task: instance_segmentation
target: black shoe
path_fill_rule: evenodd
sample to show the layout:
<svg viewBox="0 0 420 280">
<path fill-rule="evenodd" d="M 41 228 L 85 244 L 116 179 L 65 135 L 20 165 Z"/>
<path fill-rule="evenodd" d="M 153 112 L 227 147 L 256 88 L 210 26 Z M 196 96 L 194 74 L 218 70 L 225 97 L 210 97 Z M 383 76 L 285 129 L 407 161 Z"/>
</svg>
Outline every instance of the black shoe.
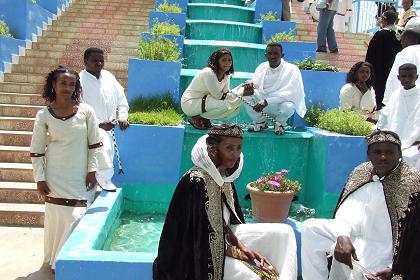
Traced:
<svg viewBox="0 0 420 280">
<path fill-rule="evenodd" d="M 316 49 L 316 52 L 328 53 L 326 52 L 328 51 L 320 49 Z"/>
<path fill-rule="evenodd" d="M 329 52 L 332 53 L 338 53 L 338 48 L 335 49 Z"/>
</svg>

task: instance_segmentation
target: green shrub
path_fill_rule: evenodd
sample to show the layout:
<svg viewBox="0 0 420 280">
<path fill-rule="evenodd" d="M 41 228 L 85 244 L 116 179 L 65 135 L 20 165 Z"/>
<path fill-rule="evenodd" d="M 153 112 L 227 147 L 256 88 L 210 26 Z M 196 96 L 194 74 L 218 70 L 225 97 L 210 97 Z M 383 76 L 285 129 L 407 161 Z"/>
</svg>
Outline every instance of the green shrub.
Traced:
<svg viewBox="0 0 420 280">
<path fill-rule="evenodd" d="M 296 36 L 292 35 L 290 30 L 288 33 L 282 32 L 274 34 L 267 42 L 267 44 L 273 43 L 284 42 L 292 42 L 296 41 Z"/>
<path fill-rule="evenodd" d="M 306 70 L 323 71 L 327 71 L 338 72 L 338 68 L 336 66 L 326 63 L 319 61 L 314 61 L 314 60 L 310 58 L 306 58 L 306 59 L 302 61 L 294 62 L 298 67 L 300 69 Z"/>
<path fill-rule="evenodd" d="M 281 19 L 278 17 L 276 12 L 274 13 L 271 11 L 267 12 L 269 13 L 264 14 L 260 14 L 260 19 L 259 19 L 260 21 L 264 20 L 271 21 L 276 21 Z"/>
<path fill-rule="evenodd" d="M 336 109 L 332 109 L 325 111 L 315 107 L 312 107 L 308 112 L 304 119 L 308 121 L 312 121 L 311 125 L 319 128 L 338 133 L 347 135 L 364 136 L 368 135 L 372 132 L 374 128 L 372 124 L 366 121 L 364 117 L 360 114 L 356 112 L 348 110 L 340 111 Z"/>
<path fill-rule="evenodd" d="M 178 24 L 172 24 L 168 22 L 158 22 L 155 18 L 154 23 L 154 24 L 151 30 L 152 33 L 157 34 L 166 34 L 179 35 L 181 34 L 181 30 Z"/>
<path fill-rule="evenodd" d="M 180 51 L 178 50 L 176 42 L 163 37 L 164 36 L 152 36 L 149 42 L 143 39 L 139 41 L 138 48 L 138 53 L 137 57 L 140 59 L 150 60 L 173 61 L 180 61 Z"/>
<path fill-rule="evenodd" d="M 182 11 L 182 9 L 178 6 L 180 5 L 174 4 L 167 4 L 169 3 L 165 0 L 164 3 L 160 4 L 157 8 L 156 10 L 161 12 L 172 13 L 181 13 Z"/>
<path fill-rule="evenodd" d="M 317 127 L 319 123 L 319 120 L 321 115 L 324 111 L 321 109 L 321 105 L 320 104 L 316 104 L 318 105 L 312 106 L 310 108 L 305 115 L 304 119 L 309 125 L 313 127 Z"/>
<path fill-rule="evenodd" d="M 174 126 L 178 125 L 182 120 L 182 115 L 178 113 L 176 109 L 177 107 L 170 94 L 168 94 L 161 96 L 157 97 L 143 98 L 139 98 L 135 100 L 130 104 L 129 121 L 130 123 L 137 124 L 157 125 L 164 126 L 162 125 Z"/>
<path fill-rule="evenodd" d="M 0 20 L 0 35 L 5 35 L 3 36 L 12 37 L 12 38 L 14 37 L 10 34 L 8 26 L 3 20 Z"/>
</svg>

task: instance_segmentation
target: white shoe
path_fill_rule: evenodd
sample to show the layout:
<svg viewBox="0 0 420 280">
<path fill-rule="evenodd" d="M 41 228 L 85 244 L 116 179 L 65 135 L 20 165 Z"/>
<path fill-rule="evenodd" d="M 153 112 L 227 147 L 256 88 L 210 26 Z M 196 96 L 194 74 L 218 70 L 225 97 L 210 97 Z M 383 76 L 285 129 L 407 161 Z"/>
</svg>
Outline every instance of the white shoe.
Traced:
<svg viewBox="0 0 420 280">
<path fill-rule="evenodd" d="M 266 122 L 262 122 L 264 123 L 257 123 L 253 125 L 251 125 L 248 127 L 248 131 L 251 132 L 259 132 L 268 128 L 268 126 Z"/>
<path fill-rule="evenodd" d="M 100 186 L 104 191 L 115 192 L 117 188 L 116 187 L 111 181 L 107 181 L 104 183 L 100 184 Z"/>
<path fill-rule="evenodd" d="M 285 134 L 285 130 L 283 126 L 280 124 L 275 124 L 274 131 L 275 134 L 279 135 L 283 135 Z"/>
</svg>

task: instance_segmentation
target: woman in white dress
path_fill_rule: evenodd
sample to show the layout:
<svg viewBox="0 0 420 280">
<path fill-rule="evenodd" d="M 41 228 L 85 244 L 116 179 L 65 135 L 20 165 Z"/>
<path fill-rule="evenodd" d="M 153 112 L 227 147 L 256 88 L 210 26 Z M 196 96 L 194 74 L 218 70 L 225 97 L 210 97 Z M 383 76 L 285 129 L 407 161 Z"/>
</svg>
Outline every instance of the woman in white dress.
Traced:
<svg viewBox="0 0 420 280">
<path fill-rule="evenodd" d="M 81 87 L 78 74 L 74 71 L 66 67 L 60 66 L 47 75 L 43 95 L 48 105 L 37 113 L 33 131 L 33 135 L 30 150 L 33 168 L 34 177 L 38 190 L 45 198 L 44 243 L 44 263 L 49 264 L 54 272 L 55 268 L 55 261 L 59 251 L 70 234 L 86 211 L 88 190 L 92 189 L 96 184 L 95 173 L 99 165 L 105 164 L 106 160 L 100 148 L 102 144 L 99 135 L 94 112 L 89 105 L 80 103 Z"/>
<path fill-rule="evenodd" d="M 368 121 L 375 122 L 377 121 L 376 112 L 376 102 L 374 89 L 372 87 L 375 76 L 373 66 L 367 62 L 358 62 L 353 65 L 347 75 L 347 83 L 340 89 L 340 110 L 349 109 L 361 113 Z"/>
<path fill-rule="evenodd" d="M 292 228 L 285 224 L 246 224 L 239 204 L 235 187 L 233 181 L 240 176 L 243 164 L 243 157 L 241 152 L 243 132 L 238 126 L 223 125 L 210 128 L 208 134 L 201 137 L 195 145 L 192 151 L 192 160 L 195 166 L 188 171 L 181 179 L 175 191 L 170 204 L 160 239 L 158 254 L 153 267 L 153 280 L 202 280 L 206 279 L 217 280 L 242 280 L 271 279 L 296 280 L 297 276 L 296 245 L 295 236 Z"/>
</svg>

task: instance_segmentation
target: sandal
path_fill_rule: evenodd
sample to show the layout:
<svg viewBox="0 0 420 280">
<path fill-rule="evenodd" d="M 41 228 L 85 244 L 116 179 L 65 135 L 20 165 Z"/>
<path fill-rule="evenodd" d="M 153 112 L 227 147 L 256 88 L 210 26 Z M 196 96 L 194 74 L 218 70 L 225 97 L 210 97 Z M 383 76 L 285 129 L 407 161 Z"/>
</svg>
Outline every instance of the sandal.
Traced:
<svg viewBox="0 0 420 280">
<path fill-rule="evenodd" d="M 283 135 L 285 134 L 285 130 L 283 126 L 281 125 L 276 124 L 274 129 L 274 133 L 278 135 Z"/>
<path fill-rule="evenodd" d="M 194 116 L 196 117 L 192 117 L 187 120 L 191 125 L 192 126 L 196 129 L 201 130 L 207 130 L 209 128 L 207 123 L 204 121 L 202 120 L 207 120 L 199 116 Z M 207 121 L 209 122 L 208 119 Z M 211 127 L 211 122 L 210 125 Z"/>
<path fill-rule="evenodd" d="M 268 126 L 266 122 L 262 122 L 264 123 L 256 123 L 255 125 L 251 125 L 248 127 L 248 131 L 251 132 L 259 132 L 268 128 Z"/>
</svg>

